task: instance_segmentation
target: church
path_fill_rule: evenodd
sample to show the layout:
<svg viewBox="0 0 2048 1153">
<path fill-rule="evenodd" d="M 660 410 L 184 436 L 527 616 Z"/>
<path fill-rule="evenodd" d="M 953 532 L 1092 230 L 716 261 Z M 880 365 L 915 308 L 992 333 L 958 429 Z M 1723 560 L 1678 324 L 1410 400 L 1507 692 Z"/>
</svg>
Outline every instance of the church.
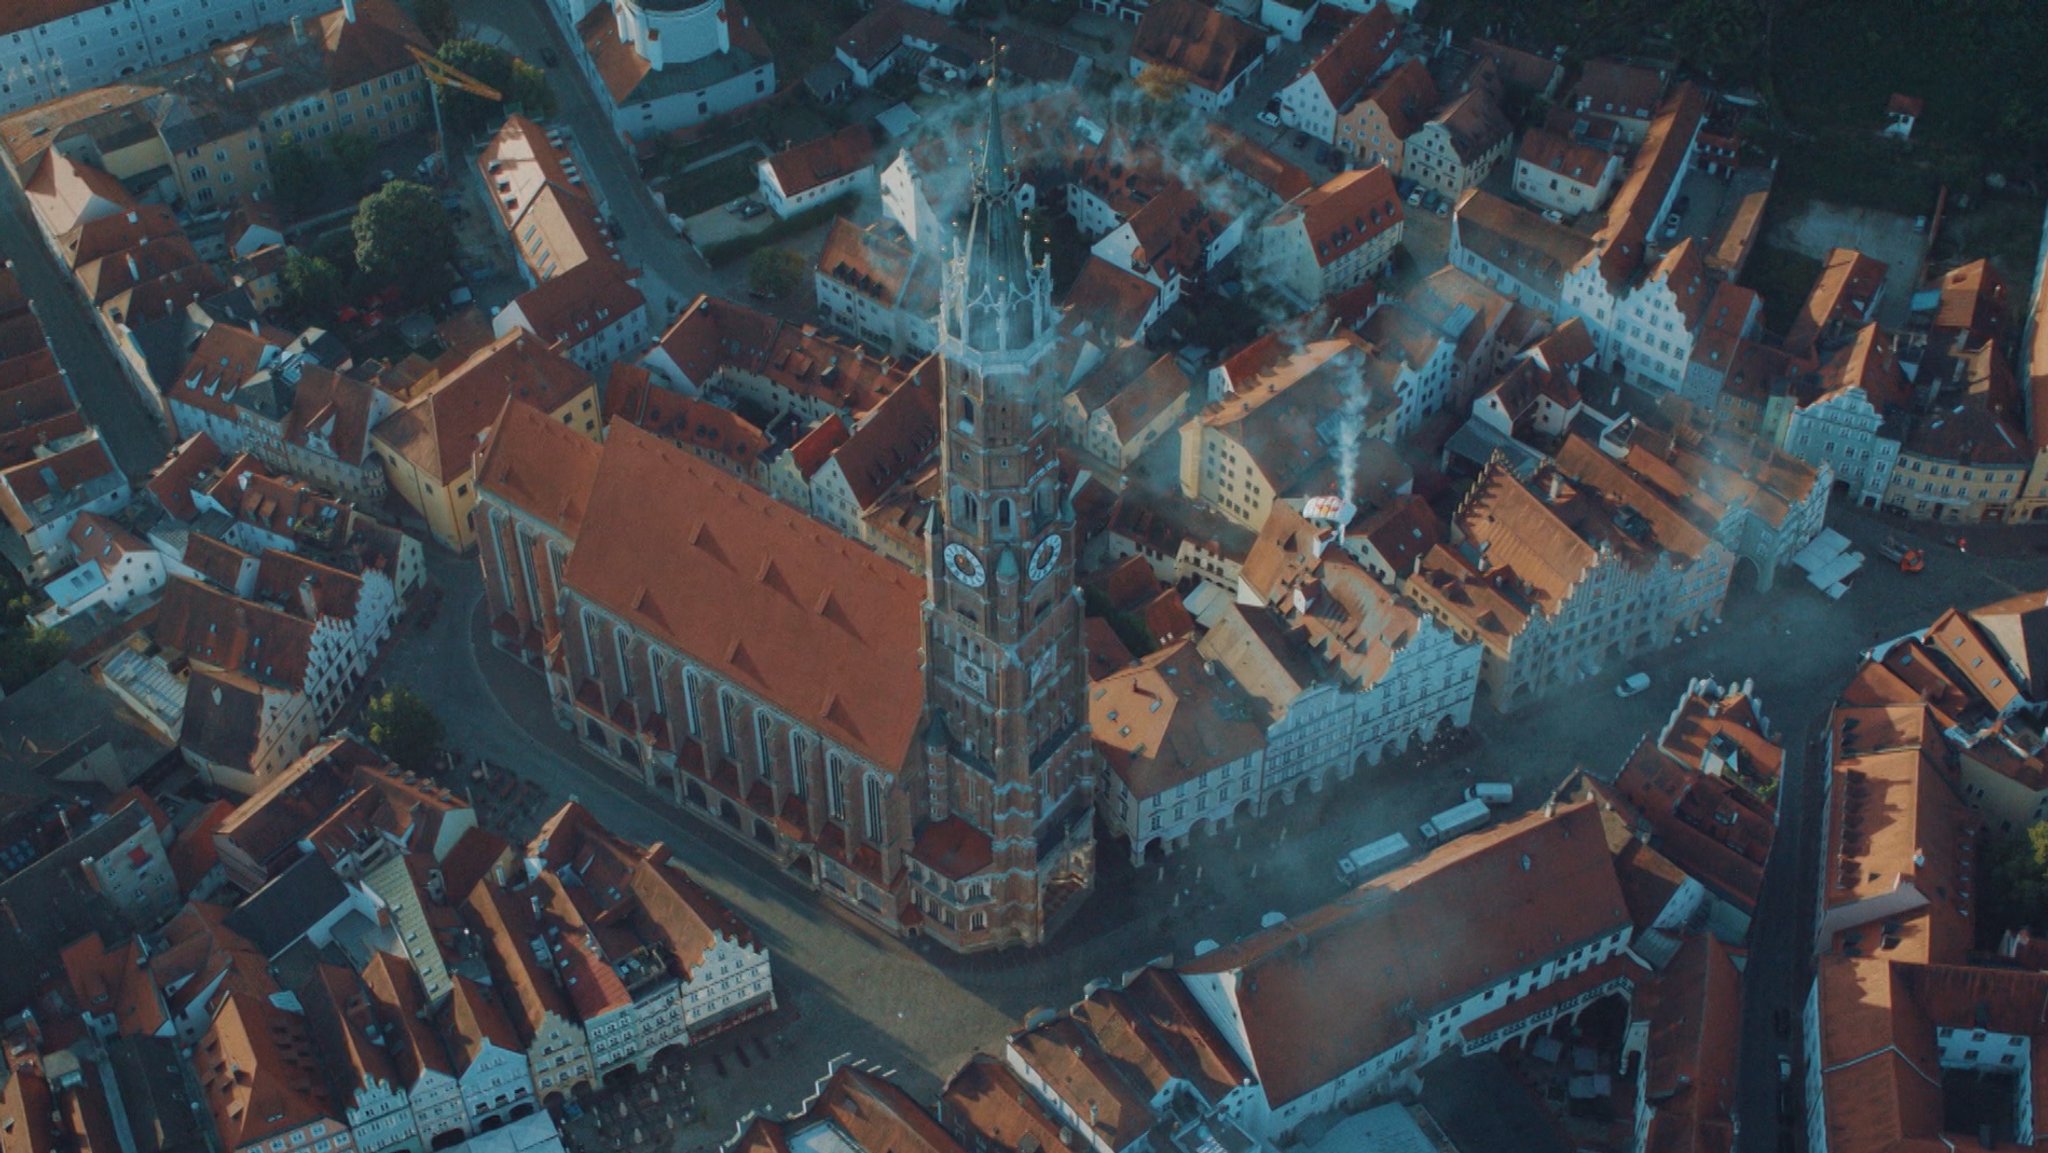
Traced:
<svg viewBox="0 0 2048 1153">
<path fill-rule="evenodd" d="M 1058 389 L 1051 368 L 1059 338 L 1048 267 L 1032 262 L 1017 213 L 998 97 L 992 86 L 971 222 L 946 272 L 940 319 L 941 496 L 933 512 L 924 578 L 666 440 L 616 419 L 599 445 L 531 410 L 511 404 L 480 454 L 477 530 L 493 631 L 543 665 L 558 720 L 609 763 L 726 831 L 873 923 L 899 934 L 922 933 L 959 952 L 1043 944 L 1093 888 L 1095 756 L 1087 724 L 1082 597 L 1075 578 L 1074 515 L 1056 458 Z"/>
</svg>

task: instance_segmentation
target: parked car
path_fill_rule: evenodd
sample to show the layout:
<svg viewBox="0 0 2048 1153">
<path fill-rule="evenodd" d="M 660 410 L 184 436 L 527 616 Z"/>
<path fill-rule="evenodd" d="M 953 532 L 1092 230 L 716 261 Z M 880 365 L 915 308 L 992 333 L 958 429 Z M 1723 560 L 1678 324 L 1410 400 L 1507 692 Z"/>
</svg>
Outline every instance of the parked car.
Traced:
<svg viewBox="0 0 2048 1153">
<path fill-rule="evenodd" d="M 1565 221 L 1563 213 L 1555 209 L 1546 209 L 1542 213 L 1543 218 L 1553 223 L 1561 224 Z"/>
<path fill-rule="evenodd" d="M 1408 205 L 1413 206 L 1420 206 L 1423 201 L 1423 190 L 1418 187 L 1408 193 L 1407 198 Z"/>
<path fill-rule="evenodd" d="M 1282 124 L 1278 113 L 1274 108 L 1269 107 L 1260 111 L 1256 116 L 1258 122 L 1269 127 L 1278 127 Z"/>
<path fill-rule="evenodd" d="M 1435 214 L 1441 217 L 1447 216 L 1453 203 L 1447 198 L 1439 197 L 1436 201 L 1434 208 Z"/>
<path fill-rule="evenodd" d="M 1925 215 L 1920 215 L 1915 218 L 1913 229 L 1916 234 L 1924 234 L 1927 230 L 1929 226 L 1929 218 Z"/>
<path fill-rule="evenodd" d="M 751 219 L 766 211 L 766 206 L 753 198 L 745 198 L 734 202 L 728 206 L 728 211 L 742 219 Z"/>
<path fill-rule="evenodd" d="M 1647 673 L 1637 672 L 1631 674 L 1618 685 L 1615 690 L 1617 697 L 1626 698 L 1639 694 L 1651 686 L 1651 678 Z"/>
</svg>

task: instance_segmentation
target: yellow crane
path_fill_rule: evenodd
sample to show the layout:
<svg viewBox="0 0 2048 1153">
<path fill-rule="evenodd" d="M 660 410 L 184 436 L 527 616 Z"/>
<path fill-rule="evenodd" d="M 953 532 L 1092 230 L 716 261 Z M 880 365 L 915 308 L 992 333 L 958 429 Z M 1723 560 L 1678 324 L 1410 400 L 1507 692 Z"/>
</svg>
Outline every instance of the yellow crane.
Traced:
<svg viewBox="0 0 2048 1153">
<path fill-rule="evenodd" d="M 447 143 L 442 122 L 442 113 L 439 95 L 441 88 L 453 88 L 493 102 L 500 102 L 505 98 L 499 90 L 471 76 L 413 45 L 407 45 L 407 50 L 421 67 L 431 87 L 439 147 L 444 163 L 448 161 Z"/>
</svg>

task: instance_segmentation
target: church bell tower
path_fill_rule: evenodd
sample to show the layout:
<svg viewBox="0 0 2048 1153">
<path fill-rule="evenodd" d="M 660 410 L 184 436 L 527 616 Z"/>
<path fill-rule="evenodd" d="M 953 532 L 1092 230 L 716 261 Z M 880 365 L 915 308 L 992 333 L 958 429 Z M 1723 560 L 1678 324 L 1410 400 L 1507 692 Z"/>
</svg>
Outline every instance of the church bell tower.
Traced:
<svg viewBox="0 0 2048 1153">
<path fill-rule="evenodd" d="M 1039 943 L 1092 888 L 1094 753 L 1088 729 L 1082 598 L 1074 576 L 1074 519 L 1056 455 L 1060 383 L 1051 372 L 1057 327 L 1048 265 L 1033 259 L 1016 204 L 1016 180 L 1004 138 L 998 89 L 990 81 L 986 135 L 976 167 L 971 220 L 945 271 L 938 350 L 944 367 L 942 430 L 942 500 L 929 533 L 927 628 L 928 769 L 924 817 L 932 823 L 956 818 L 988 838 L 991 861 L 974 883 L 987 882 L 988 904 L 960 925 L 962 948 Z"/>
</svg>

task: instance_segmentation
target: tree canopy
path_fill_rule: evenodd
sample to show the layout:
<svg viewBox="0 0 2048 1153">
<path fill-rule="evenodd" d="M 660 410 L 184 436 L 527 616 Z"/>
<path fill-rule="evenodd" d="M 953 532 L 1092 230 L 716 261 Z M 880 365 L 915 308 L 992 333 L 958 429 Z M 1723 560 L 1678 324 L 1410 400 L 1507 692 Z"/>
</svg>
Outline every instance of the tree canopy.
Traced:
<svg viewBox="0 0 2048 1153">
<path fill-rule="evenodd" d="M 288 255 L 280 275 L 282 288 L 287 307 L 303 319 L 323 319 L 331 315 L 342 302 L 345 290 L 345 278 L 333 264 L 319 256 L 293 250 Z"/>
<path fill-rule="evenodd" d="M 498 104 L 476 95 L 445 86 L 440 89 L 441 111 L 444 128 L 455 141 L 465 140 L 478 134 L 497 121 L 509 105 L 518 104 L 529 116 L 544 118 L 553 114 L 556 104 L 544 70 L 522 61 L 500 47 L 469 39 L 449 39 L 435 53 L 442 62 L 499 91 L 505 99 Z"/>
<path fill-rule="evenodd" d="M 443 723 L 423 698 L 407 687 L 396 686 L 369 701 L 365 714 L 371 742 L 403 770 L 424 774 L 432 773 L 440 767 L 445 730 Z"/>
<path fill-rule="evenodd" d="M 458 251 L 455 234 L 445 209 L 432 189 L 403 178 L 387 184 L 361 202 L 351 227 L 359 273 L 374 284 L 401 284 L 416 299 L 438 294 L 447 277 L 446 266 Z"/>
<path fill-rule="evenodd" d="M 324 190 L 325 182 L 324 164 L 319 154 L 302 140 L 290 139 L 270 149 L 269 158 L 273 190 L 279 202 L 290 216 L 300 216 L 317 204 Z"/>
<path fill-rule="evenodd" d="M 780 297 L 794 290 L 800 282 L 805 265 L 803 258 L 790 250 L 778 248 L 766 248 L 754 252 L 748 260 L 747 277 L 750 291 L 762 296 L 773 298 Z"/>
</svg>

